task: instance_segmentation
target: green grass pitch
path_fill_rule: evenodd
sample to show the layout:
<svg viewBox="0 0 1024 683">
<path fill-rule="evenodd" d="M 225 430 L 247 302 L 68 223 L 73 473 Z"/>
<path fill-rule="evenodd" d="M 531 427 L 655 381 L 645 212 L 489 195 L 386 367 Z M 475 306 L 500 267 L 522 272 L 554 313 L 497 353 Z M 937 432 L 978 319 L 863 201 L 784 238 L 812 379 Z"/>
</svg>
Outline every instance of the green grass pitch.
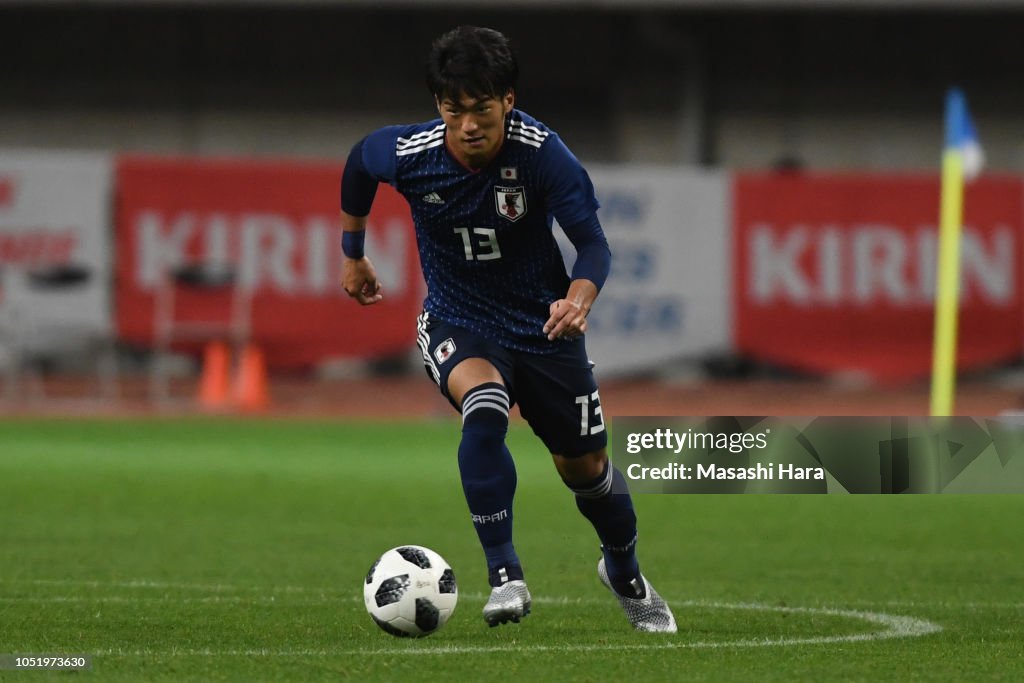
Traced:
<svg viewBox="0 0 1024 683">
<path fill-rule="evenodd" d="M 535 599 L 534 613 L 520 624 L 488 629 L 480 617 L 486 589 L 485 570 L 459 487 L 456 462 L 458 423 L 351 423 L 193 419 L 179 420 L 0 422 L 0 653 L 93 654 L 93 670 L 77 674 L 85 680 L 420 680 L 634 681 L 701 680 L 1024 680 L 1024 554 L 1021 543 L 1022 496 L 638 496 L 641 565 L 675 610 L 681 631 L 675 636 L 634 633 L 596 576 L 597 540 L 558 479 L 540 444 L 521 425 L 509 437 L 519 468 L 516 540 Z M 419 640 L 395 639 L 376 628 L 363 609 L 361 591 L 366 570 L 381 551 L 405 543 L 426 545 L 446 556 L 459 578 L 460 602 L 452 620 L 438 634 Z M 68 674 L 0 671 L 0 680 L 67 680 Z"/>
</svg>

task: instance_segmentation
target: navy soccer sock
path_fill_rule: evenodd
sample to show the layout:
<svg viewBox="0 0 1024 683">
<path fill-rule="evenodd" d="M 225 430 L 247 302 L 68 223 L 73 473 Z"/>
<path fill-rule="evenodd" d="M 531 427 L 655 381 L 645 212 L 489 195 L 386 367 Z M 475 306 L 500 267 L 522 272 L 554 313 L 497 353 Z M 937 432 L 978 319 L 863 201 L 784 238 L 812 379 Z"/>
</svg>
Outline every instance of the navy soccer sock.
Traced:
<svg viewBox="0 0 1024 683">
<path fill-rule="evenodd" d="M 501 383 L 485 383 L 473 388 L 464 395 L 462 406 L 463 421 L 462 438 L 457 455 L 463 488 L 474 526 L 486 556 L 490 585 L 497 586 L 509 581 L 523 578 L 521 565 L 512 542 L 513 517 L 512 507 L 517 481 L 517 477 L 513 459 L 504 442 L 508 426 L 509 395 Z"/>
<path fill-rule="evenodd" d="M 636 554 L 637 530 L 636 517 L 628 487 L 621 472 L 613 467 L 610 462 L 606 462 L 604 472 L 593 480 L 580 486 L 568 486 L 575 494 L 577 508 L 592 524 L 599 537 L 609 579 L 618 593 L 632 597 L 645 597 L 646 593 L 642 582 L 639 583 L 640 594 L 633 580 L 639 578 L 640 572 Z"/>
</svg>

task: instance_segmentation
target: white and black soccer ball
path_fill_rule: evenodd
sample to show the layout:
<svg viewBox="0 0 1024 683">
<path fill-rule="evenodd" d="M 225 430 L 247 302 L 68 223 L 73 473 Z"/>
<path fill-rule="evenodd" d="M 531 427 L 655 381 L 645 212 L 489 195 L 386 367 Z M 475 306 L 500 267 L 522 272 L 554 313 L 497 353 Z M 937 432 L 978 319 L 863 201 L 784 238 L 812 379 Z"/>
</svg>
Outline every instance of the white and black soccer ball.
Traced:
<svg viewBox="0 0 1024 683">
<path fill-rule="evenodd" d="M 364 599 L 366 608 L 375 623 L 389 634 L 401 637 L 423 637 L 440 629 L 452 615 L 456 606 L 458 594 L 454 572 L 446 561 L 436 552 L 422 546 L 406 545 L 387 550 L 370 568 L 364 583 Z"/>
</svg>

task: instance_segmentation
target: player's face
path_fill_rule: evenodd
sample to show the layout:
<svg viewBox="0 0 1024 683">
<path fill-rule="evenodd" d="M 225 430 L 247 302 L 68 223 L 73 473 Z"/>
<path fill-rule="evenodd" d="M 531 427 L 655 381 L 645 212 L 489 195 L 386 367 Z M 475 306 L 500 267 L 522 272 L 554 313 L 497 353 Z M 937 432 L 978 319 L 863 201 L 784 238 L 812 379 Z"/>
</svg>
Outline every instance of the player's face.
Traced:
<svg viewBox="0 0 1024 683">
<path fill-rule="evenodd" d="M 505 117 L 514 105 L 514 93 L 510 90 L 506 95 L 500 98 L 489 96 L 476 98 L 464 94 L 457 99 L 445 98 L 437 102 L 438 109 L 445 124 L 448 147 L 460 162 L 472 168 L 481 168 L 494 158 L 501 146 L 505 134 L 504 125 Z"/>
</svg>

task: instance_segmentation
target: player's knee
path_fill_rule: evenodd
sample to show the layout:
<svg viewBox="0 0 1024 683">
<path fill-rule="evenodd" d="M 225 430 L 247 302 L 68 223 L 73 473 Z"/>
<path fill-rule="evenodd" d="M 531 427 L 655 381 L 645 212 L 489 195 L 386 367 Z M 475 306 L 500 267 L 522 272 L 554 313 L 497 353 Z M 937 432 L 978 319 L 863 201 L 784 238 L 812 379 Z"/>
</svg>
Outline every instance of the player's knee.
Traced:
<svg viewBox="0 0 1024 683">
<path fill-rule="evenodd" d="M 595 482 L 606 475 L 611 469 L 608 464 L 607 450 L 603 449 L 572 458 L 555 454 L 552 456 L 557 470 L 564 483 L 571 489 L 575 491 L 580 487 L 589 488 Z"/>
<path fill-rule="evenodd" d="M 570 473 L 562 473 L 562 478 L 567 487 L 575 494 L 578 504 L 583 500 L 603 500 L 610 496 L 613 490 L 615 481 L 614 470 L 603 451 L 599 454 L 590 454 L 586 465 L 582 462 L 577 463 Z"/>
<path fill-rule="evenodd" d="M 510 399 L 506 388 L 501 383 L 487 382 L 473 387 L 464 393 L 462 404 L 463 433 L 495 437 L 503 440 L 508 428 Z"/>
<path fill-rule="evenodd" d="M 451 370 L 447 380 L 448 395 L 457 403 L 461 405 L 467 401 L 471 392 L 485 384 L 498 384 L 504 389 L 501 375 L 491 362 L 483 358 L 471 357 L 461 361 Z"/>
</svg>

